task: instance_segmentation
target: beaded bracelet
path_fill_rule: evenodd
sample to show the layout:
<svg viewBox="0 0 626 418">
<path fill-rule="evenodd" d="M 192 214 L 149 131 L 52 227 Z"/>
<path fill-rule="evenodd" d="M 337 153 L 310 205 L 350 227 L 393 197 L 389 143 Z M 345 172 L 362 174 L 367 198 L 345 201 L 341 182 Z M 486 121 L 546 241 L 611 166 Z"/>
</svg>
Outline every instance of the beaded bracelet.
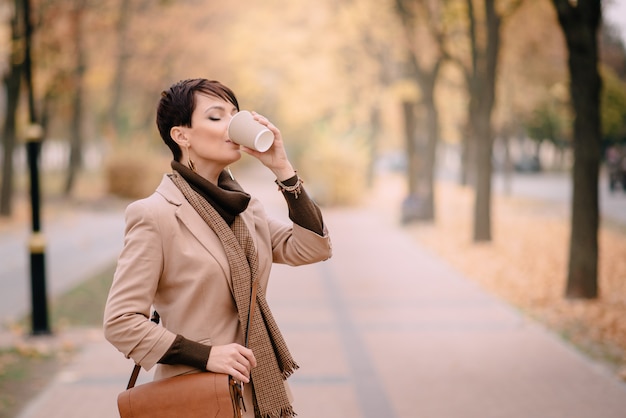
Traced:
<svg viewBox="0 0 626 418">
<path fill-rule="evenodd" d="M 278 186 L 278 190 L 282 192 L 286 192 L 291 193 L 294 195 L 295 199 L 298 199 L 298 197 L 302 192 L 302 184 L 305 182 L 299 177 L 298 176 L 296 184 L 292 186 L 288 186 L 283 183 L 277 179 L 275 182 Z"/>
</svg>

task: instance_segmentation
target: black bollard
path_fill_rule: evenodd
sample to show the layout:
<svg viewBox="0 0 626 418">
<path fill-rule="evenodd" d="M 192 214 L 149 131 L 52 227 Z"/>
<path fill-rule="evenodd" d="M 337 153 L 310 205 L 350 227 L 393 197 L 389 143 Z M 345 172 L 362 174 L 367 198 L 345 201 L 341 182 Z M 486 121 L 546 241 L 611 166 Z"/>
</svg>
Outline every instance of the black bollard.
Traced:
<svg viewBox="0 0 626 418">
<path fill-rule="evenodd" d="M 32 233 L 29 241 L 31 284 L 32 324 L 32 335 L 50 334 L 48 314 L 45 266 L 45 238 L 41 232 L 40 207 L 39 166 L 39 158 L 42 136 L 42 128 L 38 125 L 34 124 L 29 126 L 26 134 L 28 163 L 30 176 L 30 189 L 32 220 Z"/>
</svg>

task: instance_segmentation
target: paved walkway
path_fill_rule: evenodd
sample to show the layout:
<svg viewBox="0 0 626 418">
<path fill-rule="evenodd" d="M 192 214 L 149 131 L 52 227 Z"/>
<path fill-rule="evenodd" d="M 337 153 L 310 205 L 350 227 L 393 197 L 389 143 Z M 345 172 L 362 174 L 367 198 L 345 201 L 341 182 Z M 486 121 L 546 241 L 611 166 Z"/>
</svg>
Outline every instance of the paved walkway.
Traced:
<svg viewBox="0 0 626 418">
<path fill-rule="evenodd" d="M 42 224 L 43 232 L 46 242 L 45 260 L 47 295 L 51 298 L 59 295 L 81 282 L 108 267 L 117 256 L 122 247 L 124 227 L 123 205 L 116 203 L 101 210 L 86 207 L 52 217 L 44 217 Z M 0 330 L 3 324 L 12 322 L 31 312 L 31 295 L 28 245 L 30 226 L 2 231 L 0 238 L 0 259 L 2 263 L 0 270 Z"/>
<path fill-rule="evenodd" d="M 298 268 L 277 266 L 274 271 L 268 297 L 291 349 L 301 368 L 290 380 L 296 400 L 294 406 L 300 417 L 429 418 L 626 418 L 626 387 L 601 366 L 585 358 L 564 342 L 504 303 L 483 291 L 419 245 L 396 223 L 396 217 L 379 209 L 365 210 L 326 210 L 325 219 L 332 233 L 334 256 L 329 262 Z M 115 397 L 125 387 L 132 364 L 107 343 L 97 330 L 84 333 L 79 354 L 22 413 L 19 418 L 94 418 L 117 417 Z M 272 200 L 268 206 L 270 212 L 284 211 Z"/>
<path fill-rule="evenodd" d="M 570 173 L 513 173 L 507 184 L 502 173 L 496 173 L 493 178 L 493 188 L 496 193 L 507 193 L 511 195 L 554 203 L 560 205 L 567 217 L 571 213 L 572 185 L 572 177 Z M 622 191 L 610 192 L 605 172 L 601 171 L 599 182 L 599 208 L 601 215 L 601 221 L 607 221 L 626 226 L 626 193 Z"/>
</svg>

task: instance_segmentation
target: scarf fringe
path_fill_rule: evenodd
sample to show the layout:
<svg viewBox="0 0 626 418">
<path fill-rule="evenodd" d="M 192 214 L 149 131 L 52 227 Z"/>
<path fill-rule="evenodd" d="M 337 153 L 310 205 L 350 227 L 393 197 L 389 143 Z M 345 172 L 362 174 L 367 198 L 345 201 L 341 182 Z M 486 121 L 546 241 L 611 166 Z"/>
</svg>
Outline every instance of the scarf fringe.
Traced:
<svg viewBox="0 0 626 418">
<path fill-rule="evenodd" d="M 286 365 L 286 366 L 284 370 L 282 370 L 282 375 L 284 380 L 288 379 L 295 371 L 299 369 L 299 365 L 293 361 Z"/>
<path fill-rule="evenodd" d="M 262 418 L 285 418 L 296 417 L 297 415 L 293 409 L 292 406 L 287 406 L 289 407 L 282 408 L 279 410 L 264 414 L 261 415 Z"/>
</svg>

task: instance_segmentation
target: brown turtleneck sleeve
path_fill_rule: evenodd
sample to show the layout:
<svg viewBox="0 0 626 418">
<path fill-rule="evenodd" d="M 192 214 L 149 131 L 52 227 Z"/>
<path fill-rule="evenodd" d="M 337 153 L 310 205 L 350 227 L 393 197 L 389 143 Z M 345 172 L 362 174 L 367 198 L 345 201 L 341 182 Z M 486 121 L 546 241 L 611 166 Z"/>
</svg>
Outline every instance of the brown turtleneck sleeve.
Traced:
<svg viewBox="0 0 626 418">
<path fill-rule="evenodd" d="M 212 347 L 187 339 L 181 335 L 178 335 L 168 350 L 159 361 L 159 363 L 173 365 L 178 364 L 182 364 L 194 367 L 201 370 L 206 370 L 206 367 L 210 353 Z"/>
<path fill-rule="evenodd" d="M 283 195 L 287 203 L 289 210 L 289 216 L 292 222 L 317 234 L 323 237 L 323 220 L 321 212 L 319 208 L 315 203 L 308 195 L 305 189 L 302 186 L 300 194 L 296 195 L 281 189 Z M 297 174 L 281 183 L 287 186 L 293 186 L 297 184 L 298 180 Z"/>
</svg>

